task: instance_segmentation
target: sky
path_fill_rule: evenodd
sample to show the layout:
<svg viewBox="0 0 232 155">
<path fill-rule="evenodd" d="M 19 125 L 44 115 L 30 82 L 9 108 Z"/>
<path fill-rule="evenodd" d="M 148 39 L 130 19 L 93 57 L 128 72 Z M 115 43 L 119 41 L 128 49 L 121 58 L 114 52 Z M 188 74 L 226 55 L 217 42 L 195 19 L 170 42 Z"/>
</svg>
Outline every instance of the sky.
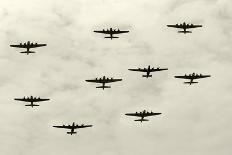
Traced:
<svg viewBox="0 0 232 155">
<path fill-rule="evenodd" d="M 169 0 L 155 1 L 145 0 L 141 1 L 127 0 L 45 0 L 0 0 L 0 68 L 1 72 L 0 81 L 0 138 L 0 153 L 7 155 L 37 155 L 41 154 L 52 155 L 72 155 L 77 154 L 90 155 L 94 154 L 105 155 L 133 155 L 150 154 L 165 155 L 227 155 L 232 153 L 231 145 L 232 141 L 232 126 L 231 122 L 232 112 L 231 97 L 232 85 L 231 81 L 232 53 L 232 0 Z M 46 43 L 46 47 L 37 48 L 35 54 L 27 55 L 21 54 L 19 49 L 11 48 L 9 44 L 17 44 L 28 41 Z M 121 82 L 113 83 L 111 89 L 101 90 L 96 89 L 96 84 L 84 82 L 85 80 L 105 76 L 109 77 L 122 78 Z M 198 84 L 190 86 L 182 84 L 184 80 L 176 79 L 173 76 L 193 73 L 211 74 L 211 78 L 199 80 Z M 125 113 L 145 110 L 162 113 L 162 115 L 150 118 L 149 122 L 134 122 L 132 117 L 125 117 Z M 51 99 L 50 101 L 41 103 L 39 107 L 32 108 L 24 106 L 24 103 L 15 101 L 13 99 L 31 95 Z M 111 27 L 122 30 L 130 30 L 129 34 L 122 34 L 119 39 L 110 40 L 104 39 L 104 35 L 93 33 L 94 30 L 106 29 Z M 152 78 L 148 79 L 142 78 L 142 74 L 128 71 L 128 68 L 143 68 L 148 66 L 168 68 L 168 71 L 154 73 Z M 202 28 L 194 29 L 192 34 L 179 34 L 176 29 L 166 27 L 167 24 L 184 23 L 203 24 Z M 65 130 L 53 128 L 53 125 L 67 125 L 73 122 L 80 124 L 92 124 L 93 128 L 79 129 L 76 135 L 67 135 Z"/>
</svg>

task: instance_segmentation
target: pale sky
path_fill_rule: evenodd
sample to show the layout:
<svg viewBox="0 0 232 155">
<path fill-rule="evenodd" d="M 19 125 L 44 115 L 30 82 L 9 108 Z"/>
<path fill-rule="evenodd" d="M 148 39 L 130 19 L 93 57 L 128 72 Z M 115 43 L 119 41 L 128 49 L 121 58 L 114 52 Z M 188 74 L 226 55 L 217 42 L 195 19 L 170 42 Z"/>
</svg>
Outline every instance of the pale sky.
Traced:
<svg viewBox="0 0 232 155">
<path fill-rule="evenodd" d="M 232 75 L 231 71 L 232 63 L 232 0 L 143 0 L 68 0 L 1 0 L 0 5 L 0 68 L 1 72 L 0 81 L 0 125 L 0 153 L 4 155 L 75 155 L 79 154 L 88 155 L 142 155 L 228 155 L 232 153 L 232 126 L 231 122 L 232 114 Z M 37 54 L 25 55 L 19 53 L 20 49 L 12 48 L 8 45 L 28 41 L 45 43 L 49 46 L 36 49 Z M 97 85 L 85 82 L 84 80 L 104 76 L 123 78 L 122 82 L 112 83 L 112 88 L 104 91 L 96 89 Z M 174 79 L 175 75 L 189 74 L 193 72 L 212 75 L 211 78 L 199 80 L 199 84 L 190 86 L 182 84 L 184 80 Z M 128 71 L 128 68 L 146 67 L 148 66 L 169 68 L 170 70 L 153 74 L 153 78 L 147 79 L 141 77 L 142 74 Z M 195 29 L 192 34 L 178 34 L 176 30 L 165 26 L 169 24 L 174 24 L 182 22 L 202 24 L 202 28 Z M 162 112 L 160 116 L 150 118 L 149 122 L 134 122 L 134 117 L 125 117 L 125 113 L 145 110 L 156 112 Z M 17 97 L 29 96 L 31 95 L 51 99 L 51 101 L 41 103 L 39 107 L 32 108 L 24 106 L 24 103 L 13 101 Z M 80 124 L 93 124 L 93 128 L 80 129 L 76 135 L 71 136 L 66 134 L 66 130 L 52 128 L 53 125 L 71 124 L 73 122 Z M 118 39 L 110 40 L 104 39 L 104 35 L 93 33 L 94 30 L 106 29 L 111 27 L 130 31 L 130 33 L 120 35 Z"/>
</svg>

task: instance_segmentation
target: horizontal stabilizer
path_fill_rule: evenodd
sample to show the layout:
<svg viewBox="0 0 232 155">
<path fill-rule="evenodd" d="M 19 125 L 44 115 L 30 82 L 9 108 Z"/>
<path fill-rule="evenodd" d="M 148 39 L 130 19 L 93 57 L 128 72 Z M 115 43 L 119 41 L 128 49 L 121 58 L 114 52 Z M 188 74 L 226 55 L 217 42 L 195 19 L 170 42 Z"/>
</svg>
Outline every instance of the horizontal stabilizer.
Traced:
<svg viewBox="0 0 232 155">
<path fill-rule="evenodd" d="M 22 53 L 36 53 L 33 51 L 22 51 L 24 52 L 19 52 Z"/>
<path fill-rule="evenodd" d="M 67 132 L 67 134 L 72 134 L 70 135 L 75 134 L 78 132 Z"/>
<path fill-rule="evenodd" d="M 184 82 L 184 84 L 191 84 L 189 85 L 199 83 L 197 82 Z"/>
<path fill-rule="evenodd" d="M 111 88 L 111 86 L 99 86 L 95 88 L 100 88 L 104 89 L 107 88 Z"/>
<path fill-rule="evenodd" d="M 32 104 L 34 105 L 28 104 L 30 105 L 24 105 L 27 106 L 33 106 L 31 107 L 35 106 L 39 106 L 40 105 L 36 105 Z"/>
<path fill-rule="evenodd" d="M 116 38 L 120 38 L 118 37 L 104 37 L 107 38 L 112 38 L 110 39 Z"/>
<path fill-rule="evenodd" d="M 190 31 L 178 31 L 178 33 L 185 33 L 183 34 L 189 33 L 193 33 Z"/>
<path fill-rule="evenodd" d="M 145 121 L 150 121 L 147 119 L 137 119 L 139 120 L 135 120 L 133 121 L 138 121 L 142 122 Z"/>
<path fill-rule="evenodd" d="M 147 77 L 145 78 L 152 77 L 152 75 L 147 75 L 149 76 L 145 75 L 142 75 L 142 77 Z"/>
</svg>

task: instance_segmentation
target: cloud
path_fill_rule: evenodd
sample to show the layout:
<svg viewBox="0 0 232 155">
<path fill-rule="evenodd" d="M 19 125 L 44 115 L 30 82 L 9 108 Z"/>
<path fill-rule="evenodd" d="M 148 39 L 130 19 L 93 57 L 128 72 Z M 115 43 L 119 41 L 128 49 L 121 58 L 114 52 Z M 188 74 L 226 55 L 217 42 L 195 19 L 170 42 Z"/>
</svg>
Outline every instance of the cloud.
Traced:
<svg viewBox="0 0 232 155">
<path fill-rule="evenodd" d="M 0 18 L 2 22 L 0 26 L 1 36 L 0 68 L 1 72 L 0 82 L 1 102 L 0 122 L 2 126 L 0 133 L 2 141 L 0 147 L 3 154 L 21 155 L 35 154 L 110 154 L 114 155 L 119 154 L 193 154 L 227 155 L 230 151 L 230 138 L 231 98 L 230 91 L 232 87 L 229 82 L 232 75 L 229 71 L 231 67 L 231 8 L 231 2 L 227 0 L 181 1 L 126 1 L 116 0 L 104 1 L 100 0 L 86 1 L 75 1 L 49 0 L 45 2 L 37 0 L 29 0 L 17 1 L 1 1 Z M 9 48 L 9 44 L 24 42 L 29 40 L 41 43 L 48 43 L 47 47 L 36 49 L 36 54 L 27 56 L 20 54 L 18 49 Z M 104 91 L 95 89 L 96 84 L 86 83 L 85 80 L 103 76 L 104 75 L 123 79 L 124 81 L 112 84 L 112 89 Z M 193 72 L 213 75 L 210 79 L 201 80 L 199 84 L 190 87 L 182 84 L 183 81 L 173 78 L 173 76 Z M 203 28 L 193 30 L 192 34 L 183 36 L 175 32 L 176 30 L 167 28 L 165 24 L 176 24 L 184 21 L 199 24 L 203 24 Z M 134 122 L 133 118 L 124 116 L 126 112 L 140 111 L 145 109 L 163 113 L 162 115 L 152 118 L 143 124 Z M 26 96 L 33 95 L 52 99 L 48 102 L 42 103 L 40 107 L 32 109 L 25 107 L 23 103 L 14 101 L 13 98 Z M 103 35 L 92 33 L 96 29 L 105 29 L 110 27 L 130 30 L 129 34 L 120 35 L 120 40 L 105 40 Z M 67 136 L 64 130 L 55 129 L 51 126 L 73 123 L 94 124 L 93 128 L 78 130 L 78 134 L 74 136 Z M 170 69 L 164 72 L 154 73 L 152 79 L 143 79 L 140 73 L 129 72 L 128 68 L 146 67 L 149 65 L 156 67 L 166 67 Z"/>
</svg>

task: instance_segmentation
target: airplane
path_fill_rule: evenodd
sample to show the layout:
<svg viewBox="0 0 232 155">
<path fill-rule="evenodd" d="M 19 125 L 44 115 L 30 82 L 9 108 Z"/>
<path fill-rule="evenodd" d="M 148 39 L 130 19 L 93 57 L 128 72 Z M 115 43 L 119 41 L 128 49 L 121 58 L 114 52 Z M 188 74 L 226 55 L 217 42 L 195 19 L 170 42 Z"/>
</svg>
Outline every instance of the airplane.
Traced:
<svg viewBox="0 0 232 155">
<path fill-rule="evenodd" d="M 94 31 L 95 33 L 99 33 L 108 34 L 111 36 L 107 37 L 104 38 L 110 38 L 112 40 L 114 38 L 118 38 L 120 37 L 115 37 L 112 35 L 116 34 L 127 33 L 130 31 L 122 31 L 118 29 L 118 30 L 110 28 L 111 29 L 104 30 L 104 29 L 101 31 Z"/>
<path fill-rule="evenodd" d="M 16 98 L 13 100 L 28 102 L 32 103 L 24 106 L 31 106 L 33 108 L 35 106 L 40 106 L 36 104 L 32 104 L 35 102 L 39 102 L 51 100 L 49 99 L 41 99 L 39 96 L 38 98 L 31 96 L 32 97 L 29 97 L 25 98 L 27 97 L 20 98 Z"/>
<path fill-rule="evenodd" d="M 19 45 L 10 45 L 10 47 L 22 48 L 26 48 L 28 50 L 21 52 L 19 53 L 26 53 L 27 55 L 31 53 L 36 53 L 34 51 L 30 51 L 30 48 L 35 48 L 39 47 L 46 46 L 46 44 L 43 44 L 33 43 L 29 41 L 26 43 L 26 42 L 22 44 L 21 42 Z"/>
<path fill-rule="evenodd" d="M 147 119 L 143 119 L 146 117 L 158 115 L 163 114 L 161 113 L 155 113 L 151 111 L 152 112 L 149 112 L 145 110 L 141 112 L 132 113 L 128 113 L 124 115 L 131 116 L 141 117 L 141 119 L 135 120 L 133 121 L 140 121 L 142 123 L 144 121 L 150 121 Z"/>
<path fill-rule="evenodd" d="M 142 68 L 134 69 L 127 69 L 131 71 L 146 72 L 146 75 L 142 75 L 142 77 L 145 77 L 148 78 L 153 76 L 149 73 L 159 71 L 168 70 L 168 68 L 164 68 L 162 69 L 158 67 L 159 68 L 153 68 L 155 67 L 151 68 L 150 66 L 149 64 L 148 68 L 140 69 Z"/>
<path fill-rule="evenodd" d="M 185 22 L 182 24 L 170 25 L 166 25 L 169 27 L 178 28 L 179 29 L 183 29 L 183 31 L 178 31 L 178 33 L 184 33 L 184 34 L 188 33 L 192 33 L 192 31 L 187 31 L 187 29 L 195 28 L 202 27 L 202 25 L 187 24 Z"/>
<path fill-rule="evenodd" d="M 80 128 L 92 127 L 94 125 L 83 125 L 85 124 L 80 125 L 80 126 L 76 124 L 77 125 L 75 125 L 74 121 L 72 125 L 70 125 L 64 126 L 66 125 L 58 126 L 54 126 L 52 127 L 59 128 L 69 129 L 72 131 L 66 133 L 71 135 L 74 134 L 78 133 L 73 130 Z"/>
<path fill-rule="evenodd" d="M 111 88 L 111 86 L 105 86 L 106 83 L 117 82 L 118 81 L 122 81 L 122 79 L 120 79 L 106 78 L 104 75 L 103 78 L 96 79 L 98 78 L 91 80 L 84 80 L 87 82 L 102 83 L 102 86 L 95 87 L 98 88 L 102 88 L 104 90 L 106 88 Z"/>
<path fill-rule="evenodd" d="M 209 75 L 204 75 L 200 74 L 200 75 L 193 73 L 192 74 L 186 75 L 186 74 L 183 76 L 174 76 L 175 78 L 188 79 L 191 81 L 189 82 L 184 82 L 184 84 L 189 84 L 190 85 L 198 83 L 199 82 L 195 82 L 192 80 L 196 79 L 200 79 L 203 78 L 212 77 Z"/>
</svg>

